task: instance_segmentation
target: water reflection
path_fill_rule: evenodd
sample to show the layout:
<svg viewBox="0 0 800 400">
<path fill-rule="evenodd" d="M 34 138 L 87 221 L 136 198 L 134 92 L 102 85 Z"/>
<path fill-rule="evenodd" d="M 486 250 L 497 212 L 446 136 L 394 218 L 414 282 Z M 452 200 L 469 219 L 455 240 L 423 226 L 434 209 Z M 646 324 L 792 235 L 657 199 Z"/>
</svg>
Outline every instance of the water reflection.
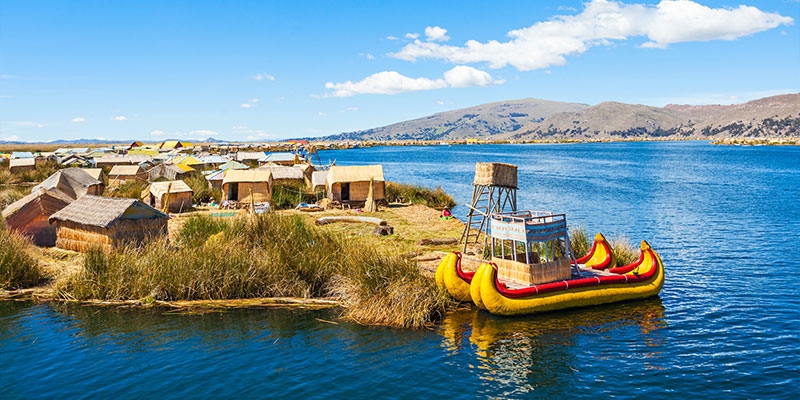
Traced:
<svg viewBox="0 0 800 400">
<path fill-rule="evenodd" d="M 444 320 L 440 331 L 443 337 L 442 344 L 453 358 L 464 353 L 474 353 L 474 360 L 477 364 L 473 369 L 480 379 L 490 384 L 495 394 L 500 387 L 502 396 L 518 397 L 534 391 L 538 394 L 567 393 L 580 388 L 574 387 L 583 377 L 594 380 L 605 380 L 605 374 L 598 367 L 613 369 L 613 362 L 626 363 L 625 358 L 633 355 L 646 363 L 658 364 L 660 347 L 664 345 L 662 336 L 657 332 L 666 327 L 661 299 L 656 299 L 516 318 L 497 317 L 475 309 L 465 309 L 449 314 Z M 611 348 L 618 349 L 621 342 L 630 341 L 630 356 L 622 356 Z"/>
</svg>

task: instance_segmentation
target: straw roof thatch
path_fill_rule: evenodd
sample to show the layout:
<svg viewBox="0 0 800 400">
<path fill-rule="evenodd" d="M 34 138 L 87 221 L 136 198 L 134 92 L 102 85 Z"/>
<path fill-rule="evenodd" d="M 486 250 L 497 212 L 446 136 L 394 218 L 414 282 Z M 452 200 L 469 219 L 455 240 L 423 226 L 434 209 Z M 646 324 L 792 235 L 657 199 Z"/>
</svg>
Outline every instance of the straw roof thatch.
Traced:
<svg viewBox="0 0 800 400">
<path fill-rule="evenodd" d="M 56 172 L 39 184 L 32 188 L 32 193 L 40 189 L 51 190 L 57 190 L 63 193 L 73 200 L 88 194 L 102 194 L 103 188 L 103 183 L 99 180 L 92 177 L 85 170 L 78 168 L 67 168 Z"/>
<path fill-rule="evenodd" d="M 223 180 L 223 184 L 238 182 L 271 182 L 272 178 L 272 172 L 267 170 L 228 170 Z"/>
<path fill-rule="evenodd" d="M 116 221 L 123 219 L 128 220 L 168 218 L 168 215 L 136 199 L 124 198 L 115 198 L 87 195 L 75 201 L 54 214 L 49 219 L 50 223 L 57 221 L 65 221 L 74 222 L 80 224 L 108 228 Z"/>
<path fill-rule="evenodd" d="M 357 182 L 368 181 L 372 178 L 375 182 L 384 181 L 382 165 L 371 165 L 367 166 L 331 166 L 326 177 L 328 184 L 352 182 Z"/>
<path fill-rule="evenodd" d="M 93 178 L 97 180 L 102 182 L 104 177 L 103 169 L 101 168 L 84 168 L 83 170 Z"/>
<path fill-rule="evenodd" d="M 112 167 L 109 173 L 109 177 L 124 176 L 135 176 L 143 172 L 142 168 L 138 165 L 116 165 Z"/>
<path fill-rule="evenodd" d="M 290 166 L 272 165 L 263 166 L 255 169 L 261 171 L 271 171 L 273 180 L 303 180 L 304 178 L 303 169 L 297 168 Z"/>
<path fill-rule="evenodd" d="M 166 194 L 168 190 L 171 194 L 188 192 L 189 193 L 193 193 L 193 191 L 184 181 L 180 180 L 176 180 L 174 181 L 165 181 L 152 183 L 149 187 L 149 193 L 155 196 L 160 198 L 162 195 Z"/>
<path fill-rule="evenodd" d="M 248 161 L 246 160 L 256 161 L 264 157 L 265 157 L 266 153 L 264 152 L 255 152 L 239 151 L 236 155 L 236 160 L 239 161 Z"/>
<path fill-rule="evenodd" d="M 24 167 L 35 168 L 35 158 L 10 158 L 9 168 L 20 168 Z"/>
<path fill-rule="evenodd" d="M 58 190 L 49 191 L 44 189 L 36 189 L 29 194 L 8 205 L 2 212 L 2 217 L 8 219 L 8 225 L 23 225 L 33 219 L 34 215 L 42 215 L 49 216 L 62 209 L 74 200 Z"/>
</svg>

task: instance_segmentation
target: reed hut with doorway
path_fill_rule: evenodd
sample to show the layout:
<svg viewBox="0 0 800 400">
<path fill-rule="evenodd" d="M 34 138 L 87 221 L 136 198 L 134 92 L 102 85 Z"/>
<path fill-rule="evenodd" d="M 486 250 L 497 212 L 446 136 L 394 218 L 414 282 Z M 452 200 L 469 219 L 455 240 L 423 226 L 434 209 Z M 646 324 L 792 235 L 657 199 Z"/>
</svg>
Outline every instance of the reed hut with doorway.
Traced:
<svg viewBox="0 0 800 400">
<path fill-rule="evenodd" d="M 259 167 L 256 169 L 262 171 L 270 171 L 272 175 L 272 185 L 283 185 L 301 187 L 305 186 L 303 171 L 302 169 L 291 166 L 287 166 L 271 164 Z"/>
<path fill-rule="evenodd" d="M 164 181 L 151 183 L 142 194 L 142 201 L 151 206 L 162 211 L 168 212 L 178 213 L 192 209 L 193 191 L 184 181 L 177 180 L 175 181 Z"/>
<path fill-rule="evenodd" d="M 147 180 L 147 173 L 138 165 L 119 165 L 112 167 L 108 175 L 108 187 L 117 187 L 129 182 L 135 182 L 133 181 L 144 182 Z"/>
<path fill-rule="evenodd" d="M 358 207 L 363 206 L 366 202 L 371 186 L 373 187 L 373 201 L 378 202 L 385 200 L 385 185 L 382 165 L 370 165 L 368 166 L 331 166 L 326 177 L 326 186 L 328 197 L 331 201 L 347 204 Z"/>
<path fill-rule="evenodd" d="M 122 247 L 128 244 L 140 244 L 147 240 L 167 235 L 168 215 L 136 199 L 122 198 L 113 198 L 87 195 L 73 202 L 51 216 L 48 221 L 56 226 L 56 246 L 63 249 L 84 252 L 94 246 L 100 246 L 107 250 Z"/>
<path fill-rule="evenodd" d="M 51 247 L 55 245 L 56 239 L 56 228 L 49 223 L 49 217 L 64 208 L 74 200 L 58 190 L 49 191 L 44 189 L 36 189 L 30 194 L 10 204 L 2 211 L 2 215 L 9 230 L 18 232 L 23 235 L 30 237 L 35 245 L 43 247 Z"/>
<path fill-rule="evenodd" d="M 272 199 L 272 175 L 271 171 L 261 170 L 228 170 L 223 180 L 222 188 L 224 200 L 239 202 L 252 202 L 257 203 L 270 202 Z"/>
</svg>

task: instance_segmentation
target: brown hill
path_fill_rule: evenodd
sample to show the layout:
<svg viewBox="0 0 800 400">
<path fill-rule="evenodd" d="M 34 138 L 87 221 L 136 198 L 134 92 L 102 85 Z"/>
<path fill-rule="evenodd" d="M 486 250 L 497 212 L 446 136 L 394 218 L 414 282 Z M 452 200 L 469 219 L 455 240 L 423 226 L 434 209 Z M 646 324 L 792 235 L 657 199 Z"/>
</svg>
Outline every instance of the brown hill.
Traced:
<svg viewBox="0 0 800 400">
<path fill-rule="evenodd" d="M 580 139 L 600 140 L 666 138 L 718 139 L 751 137 L 756 138 L 800 138 L 800 93 L 768 97 L 740 104 L 728 105 L 668 105 L 663 108 L 614 102 L 606 102 L 593 106 L 582 104 L 529 99 L 491 103 L 468 108 L 434 114 L 430 116 L 372 129 L 329 136 L 329 140 L 461 140 L 467 138 L 488 138 L 522 140 L 549 140 Z"/>
</svg>

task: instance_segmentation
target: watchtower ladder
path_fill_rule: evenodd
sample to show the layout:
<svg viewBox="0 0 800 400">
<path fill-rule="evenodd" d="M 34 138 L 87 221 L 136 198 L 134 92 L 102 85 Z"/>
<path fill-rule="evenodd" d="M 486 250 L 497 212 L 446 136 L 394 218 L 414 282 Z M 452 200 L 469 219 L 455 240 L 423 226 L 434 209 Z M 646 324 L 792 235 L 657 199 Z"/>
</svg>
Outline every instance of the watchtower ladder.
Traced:
<svg viewBox="0 0 800 400">
<path fill-rule="evenodd" d="M 471 203 L 468 207 L 467 221 L 463 232 L 460 241 L 464 243 L 464 253 L 470 241 L 477 244 L 482 236 L 485 246 L 489 238 L 486 234 L 488 229 L 489 217 L 492 213 L 517 211 L 517 169 L 515 165 L 500 163 L 477 163 L 475 176 L 473 184 L 473 193 Z"/>
</svg>

